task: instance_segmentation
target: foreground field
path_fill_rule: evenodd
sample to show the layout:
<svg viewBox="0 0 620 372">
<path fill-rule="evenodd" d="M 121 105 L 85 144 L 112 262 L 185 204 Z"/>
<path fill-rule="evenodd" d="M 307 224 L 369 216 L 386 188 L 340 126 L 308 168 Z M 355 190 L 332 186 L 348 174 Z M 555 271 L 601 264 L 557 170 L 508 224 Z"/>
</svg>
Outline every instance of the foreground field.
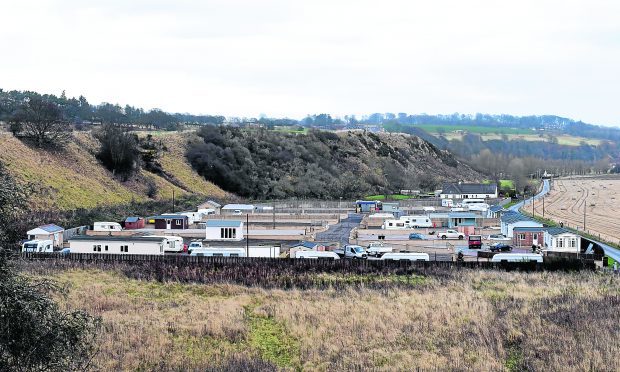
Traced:
<svg viewBox="0 0 620 372">
<path fill-rule="evenodd" d="M 586 230 L 591 234 L 613 243 L 620 243 L 620 227 L 617 223 L 617 217 L 620 210 L 620 204 L 615 200 L 620 192 L 620 178 L 612 177 L 563 179 L 553 181 L 551 185 L 551 191 L 545 199 L 545 217 L 553 220 L 558 223 L 562 222 L 567 226 L 583 230 L 584 216 L 584 208 L 586 208 Z M 535 203 L 536 214 L 541 216 L 543 212 L 543 204 L 541 200 Z"/>
<path fill-rule="evenodd" d="M 310 273 L 298 282 L 280 281 L 255 287 L 237 285 L 223 279 L 227 275 L 215 270 L 209 284 L 191 284 L 138 280 L 139 272 L 123 265 L 105 269 L 69 269 L 43 263 L 28 263 L 22 268 L 28 275 L 50 278 L 67 287 L 67 295 L 58 297 L 65 308 L 82 309 L 102 317 L 103 323 L 95 364 L 102 370 L 272 370 L 412 370 L 416 369 L 467 370 L 620 370 L 620 333 L 618 329 L 620 294 L 618 279 L 591 272 L 573 274 L 542 272 L 532 273 L 462 270 L 438 270 L 396 275 L 370 275 Z M 173 269 L 161 277 L 176 277 Z M 258 268 L 254 274 L 259 280 L 262 274 Z"/>
</svg>

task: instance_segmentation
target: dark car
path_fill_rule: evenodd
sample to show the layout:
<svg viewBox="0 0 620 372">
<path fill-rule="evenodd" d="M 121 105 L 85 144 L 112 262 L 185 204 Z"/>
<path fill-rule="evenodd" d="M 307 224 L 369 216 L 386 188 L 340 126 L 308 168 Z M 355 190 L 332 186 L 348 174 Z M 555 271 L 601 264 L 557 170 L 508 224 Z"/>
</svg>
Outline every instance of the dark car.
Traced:
<svg viewBox="0 0 620 372">
<path fill-rule="evenodd" d="M 426 240 L 426 237 L 423 235 L 419 233 L 412 233 L 410 234 L 409 235 L 409 240 Z"/>
<path fill-rule="evenodd" d="M 490 251 L 495 252 L 509 252 L 512 250 L 512 246 L 502 243 L 498 243 L 496 244 L 495 244 L 490 247 Z"/>
</svg>

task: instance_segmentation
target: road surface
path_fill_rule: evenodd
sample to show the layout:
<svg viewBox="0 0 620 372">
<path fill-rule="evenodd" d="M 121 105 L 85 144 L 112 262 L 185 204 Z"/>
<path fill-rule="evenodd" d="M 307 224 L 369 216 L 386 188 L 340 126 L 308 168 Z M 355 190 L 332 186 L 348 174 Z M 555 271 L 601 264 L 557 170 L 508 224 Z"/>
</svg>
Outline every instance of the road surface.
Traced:
<svg viewBox="0 0 620 372">
<path fill-rule="evenodd" d="M 347 216 L 349 217 L 340 221 L 342 222 L 329 226 L 328 231 L 321 232 L 316 234 L 316 241 L 327 242 L 339 242 L 342 244 L 349 244 L 349 239 L 350 233 L 353 228 L 358 227 L 362 219 L 362 214 L 357 214 L 352 213 Z"/>
</svg>

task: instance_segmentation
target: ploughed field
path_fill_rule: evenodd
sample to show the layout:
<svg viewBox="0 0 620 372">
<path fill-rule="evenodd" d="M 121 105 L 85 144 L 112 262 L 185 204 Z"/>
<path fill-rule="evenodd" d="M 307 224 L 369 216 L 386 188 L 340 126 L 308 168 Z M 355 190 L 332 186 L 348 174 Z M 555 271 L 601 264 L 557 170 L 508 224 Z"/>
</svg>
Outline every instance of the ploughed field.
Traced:
<svg viewBox="0 0 620 372">
<path fill-rule="evenodd" d="M 586 208 L 586 228 L 587 232 L 609 242 L 620 243 L 620 226 L 617 221 L 620 213 L 620 177 L 609 176 L 611 177 L 588 178 L 582 177 L 571 179 L 561 179 L 552 181 L 550 193 L 545 198 L 545 217 L 573 228 L 583 229 L 584 215 L 584 208 Z M 541 216 L 543 211 L 542 199 L 535 202 L 536 215 Z M 531 204 L 524 209 L 531 213 Z"/>
<path fill-rule="evenodd" d="M 244 284 L 227 278 L 225 270 L 210 270 L 200 285 L 191 272 L 171 267 L 153 267 L 149 275 L 128 265 L 22 262 L 22 272 L 27 275 L 52 279 L 68 289 L 56 299 L 67 309 L 82 309 L 102 318 L 98 352 L 93 360 L 96 368 L 104 371 L 123 370 L 417 370 L 620 370 L 620 335 L 618 331 L 620 299 L 620 278 L 593 272 L 565 273 L 559 272 L 536 272 L 532 273 L 461 269 L 413 269 L 386 273 L 290 272 L 269 278 L 259 267 L 245 275 Z M 249 276 L 255 279 L 255 285 L 247 285 Z"/>
</svg>

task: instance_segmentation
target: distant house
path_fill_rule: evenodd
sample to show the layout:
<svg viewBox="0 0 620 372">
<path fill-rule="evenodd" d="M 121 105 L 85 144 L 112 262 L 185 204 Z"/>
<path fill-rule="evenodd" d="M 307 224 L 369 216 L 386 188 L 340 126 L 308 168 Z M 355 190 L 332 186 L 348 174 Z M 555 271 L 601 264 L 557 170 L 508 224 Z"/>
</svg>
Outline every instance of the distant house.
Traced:
<svg viewBox="0 0 620 372">
<path fill-rule="evenodd" d="M 378 210 L 378 206 L 379 202 L 375 201 L 371 201 L 357 200 L 355 204 L 356 206 L 356 212 L 359 213 L 365 213 L 374 212 Z"/>
<path fill-rule="evenodd" d="M 436 228 L 449 227 L 450 213 L 429 213 L 428 215 L 434 227 Z"/>
<path fill-rule="evenodd" d="M 296 244 L 292 246 L 291 245 L 291 249 L 300 250 L 319 250 L 318 248 L 322 246 L 318 243 L 306 241 L 302 241 Z"/>
<path fill-rule="evenodd" d="M 167 215 L 163 215 L 150 217 L 154 220 L 155 229 L 164 229 L 168 230 L 175 229 L 187 229 L 189 225 L 188 221 L 188 217 L 183 215 L 176 215 L 171 214 Z"/>
<path fill-rule="evenodd" d="M 223 214 L 232 215 L 253 214 L 255 210 L 256 209 L 254 205 L 244 204 L 227 204 L 221 208 L 221 213 Z"/>
<path fill-rule="evenodd" d="M 474 213 L 464 212 L 454 212 L 448 214 L 448 228 L 455 228 L 465 226 L 476 227 L 476 220 L 481 217 Z"/>
<path fill-rule="evenodd" d="M 519 247 L 524 247 L 541 246 L 544 244 L 545 234 L 545 227 L 513 227 L 513 245 Z"/>
<path fill-rule="evenodd" d="M 141 229 L 145 227 L 145 222 L 144 218 L 140 217 L 128 217 L 125 219 L 124 228 L 127 230 L 137 229 Z"/>
<path fill-rule="evenodd" d="M 47 224 L 38 227 L 27 232 L 28 240 L 52 240 L 54 247 L 63 247 L 63 236 L 64 228 L 61 227 L 54 224 Z"/>
<path fill-rule="evenodd" d="M 507 237 L 512 238 L 513 236 L 514 228 L 523 227 L 544 227 L 541 223 L 521 214 L 517 212 L 507 212 L 502 215 L 500 219 L 501 223 L 501 233 Z"/>
<path fill-rule="evenodd" d="M 549 251 L 579 253 L 581 252 L 581 236 L 563 228 L 551 227 L 546 229 L 544 240 L 544 249 Z"/>
<path fill-rule="evenodd" d="M 502 206 L 498 205 L 492 205 L 487 211 L 487 218 L 500 218 L 502 213 L 506 211 L 505 210 Z"/>
<path fill-rule="evenodd" d="M 454 199 L 475 199 L 498 198 L 498 188 L 496 183 L 485 184 L 477 183 L 444 183 L 440 196 L 441 198 Z"/>
<path fill-rule="evenodd" d="M 243 226 L 243 221 L 223 220 L 208 220 L 206 223 L 206 240 L 219 241 L 240 241 L 244 239 Z"/>
<path fill-rule="evenodd" d="M 220 214 L 222 206 L 222 205 L 212 200 L 208 200 L 198 205 L 197 207 L 198 213 L 202 210 L 213 210 L 214 214 Z"/>
<path fill-rule="evenodd" d="M 392 203 L 384 202 L 380 204 L 380 209 L 381 211 L 390 213 L 395 212 L 399 212 L 399 203 Z"/>
</svg>

